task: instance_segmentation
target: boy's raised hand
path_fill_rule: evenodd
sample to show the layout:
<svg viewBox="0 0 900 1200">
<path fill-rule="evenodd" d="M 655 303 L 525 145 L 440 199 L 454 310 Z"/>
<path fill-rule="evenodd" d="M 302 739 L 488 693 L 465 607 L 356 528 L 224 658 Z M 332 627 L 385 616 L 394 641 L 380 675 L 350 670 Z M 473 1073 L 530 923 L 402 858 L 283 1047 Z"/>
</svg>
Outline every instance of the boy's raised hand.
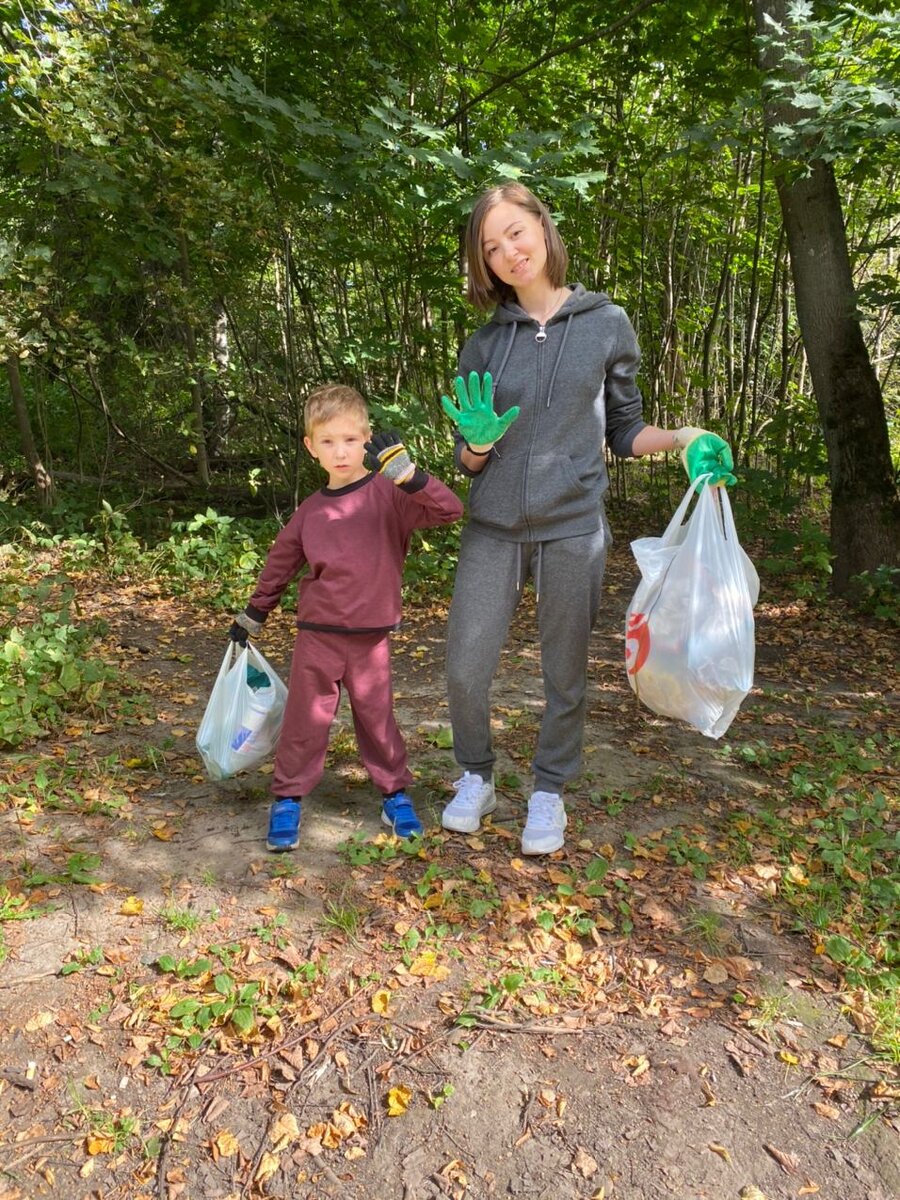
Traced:
<svg viewBox="0 0 900 1200">
<path fill-rule="evenodd" d="M 411 459 L 399 433 L 395 430 L 386 430 L 374 435 L 371 440 L 365 443 L 365 448 L 372 461 L 373 469 L 384 475 L 396 485 L 400 486 L 411 481 L 416 473 L 416 466 Z"/>
<path fill-rule="evenodd" d="M 499 417 L 495 412 L 493 405 L 493 386 L 491 373 L 485 372 L 483 379 L 474 370 L 468 377 L 468 385 L 462 376 L 456 376 L 455 387 L 459 408 L 455 407 L 448 396 L 442 396 L 442 407 L 466 442 L 469 449 L 477 454 L 484 454 L 503 436 L 509 427 L 518 417 L 520 410 L 518 406 L 512 407 Z"/>
</svg>

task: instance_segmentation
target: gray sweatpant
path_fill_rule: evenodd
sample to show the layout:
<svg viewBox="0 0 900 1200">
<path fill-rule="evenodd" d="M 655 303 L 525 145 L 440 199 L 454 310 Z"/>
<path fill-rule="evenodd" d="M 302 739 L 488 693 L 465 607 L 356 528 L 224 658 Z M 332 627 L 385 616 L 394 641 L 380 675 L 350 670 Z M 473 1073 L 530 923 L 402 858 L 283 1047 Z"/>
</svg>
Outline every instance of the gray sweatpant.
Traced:
<svg viewBox="0 0 900 1200">
<path fill-rule="evenodd" d="M 495 757 L 491 742 L 489 693 L 509 627 L 528 573 L 535 577 L 545 704 L 533 766 L 535 790 L 558 793 L 580 768 L 586 703 L 585 693 L 589 638 L 599 608 L 609 537 L 605 519 L 598 531 L 587 535 L 537 543 L 520 543 L 498 540 L 468 527 L 463 531 L 447 637 L 447 678 L 455 757 L 461 768 L 491 779 Z"/>
</svg>

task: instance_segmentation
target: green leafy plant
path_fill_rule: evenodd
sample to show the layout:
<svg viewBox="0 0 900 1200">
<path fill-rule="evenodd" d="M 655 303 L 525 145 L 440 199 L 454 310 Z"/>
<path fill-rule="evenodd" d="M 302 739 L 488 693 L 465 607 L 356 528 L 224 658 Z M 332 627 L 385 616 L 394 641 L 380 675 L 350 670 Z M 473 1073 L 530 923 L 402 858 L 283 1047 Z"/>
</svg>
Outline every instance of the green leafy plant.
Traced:
<svg viewBox="0 0 900 1200">
<path fill-rule="evenodd" d="M 12 621 L 0 643 L 0 746 L 13 747 L 60 725 L 68 713 L 100 714 L 106 710 L 116 693 L 114 669 L 89 653 L 95 640 L 102 631 L 101 624 L 75 624 L 72 618 L 75 599 L 73 589 L 47 580 L 36 587 L 4 585 L 0 589 L 0 611 L 6 609 Z"/>
<path fill-rule="evenodd" d="M 900 567 L 882 565 L 875 570 L 864 572 L 850 580 L 854 590 L 854 602 L 859 609 L 894 625 L 900 625 Z"/>
<path fill-rule="evenodd" d="M 77 949 L 72 958 L 62 965 L 60 969 L 60 975 L 64 976 L 77 973 L 89 967 L 98 965 L 103 961 L 104 955 L 101 947 L 94 947 L 89 950 L 81 948 Z"/>
<path fill-rule="evenodd" d="M 277 531 L 271 523 L 245 521 L 238 523 L 232 516 L 220 514 L 210 507 L 186 521 L 175 521 L 170 536 L 148 553 L 147 561 L 154 571 L 167 577 L 174 592 L 208 592 L 218 608 L 235 608 L 243 604 L 262 565 L 265 550 Z"/>
<path fill-rule="evenodd" d="M 32 888 L 42 887 L 48 884 L 72 884 L 88 886 L 101 882 L 96 872 L 102 861 L 101 856 L 97 854 L 79 852 L 69 856 L 64 868 L 54 871 L 45 871 L 29 870 L 24 874 L 25 885 Z"/>
<path fill-rule="evenodd" d="M 400 843 L 386 840 L 380 844 L 367 840 L 363 834 L 355 834 L 351 838 L 340 844 L 339 850 L 351 866 L 364 866 L 379 862 L 388 862 L 399 857 L 400 851 Z"/>
<path fill-rule="evenodd" d="M 261 983 L 257 978 L 241 982 L 215 958 L 205 955 L 198 958 L 177 960 L 169 955 L 162 955 L 156 961 L 157 970 L 187 986 L 167 1009 L 165 1014 L 169 1029 L 156 1050 L 147 1057 L 146 1064 L 166 1074 L 172 1073 L 179 1055 L 199 1051 L 210 1031 L 227 1027 L 240 1035 L 252 1034 L 260 1018 L 267 1019 L 275 1014 L 277 1008 L 265 997 Z"/>
<path fill-rule="evenodd" d="M 833 554 L 828 533 L 816 522 L 803 516 L 798 529 L 783 527 L 777 530 L 772 540 L 772 553 L 761 561 L 762 568 L 774 575 L 783 576 L 789 579 L 794 593 L 801 598 L 813 598 L 824 595 L 832 570 Z"/>
</svg>

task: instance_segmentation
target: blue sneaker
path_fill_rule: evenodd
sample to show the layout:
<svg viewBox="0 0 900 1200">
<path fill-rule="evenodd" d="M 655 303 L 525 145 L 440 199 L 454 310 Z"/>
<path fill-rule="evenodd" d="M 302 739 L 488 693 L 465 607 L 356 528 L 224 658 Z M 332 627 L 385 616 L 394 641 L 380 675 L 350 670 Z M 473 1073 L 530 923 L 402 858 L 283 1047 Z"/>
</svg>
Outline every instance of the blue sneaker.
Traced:
<svg viewBox="0 0 900 1200">
<path fill-rule="evenodd" d="M 390 796 L 385 797 L 382 812 L 382 822 L 391 827 L 395 835 L 401 838 L 407 838 L 423 835 L 424 827 L 415 812 L 410 796 L 402 790 Z"/>
<path fill-rule="evenodd" d="M 299 826 L 301 814 L 301 804 L 299 799 L 291 798 L 279 798 L 271 805 L 266 846 L 269 851 L 282 852 L 295 850 L 299 844 Z"/>
</svg>

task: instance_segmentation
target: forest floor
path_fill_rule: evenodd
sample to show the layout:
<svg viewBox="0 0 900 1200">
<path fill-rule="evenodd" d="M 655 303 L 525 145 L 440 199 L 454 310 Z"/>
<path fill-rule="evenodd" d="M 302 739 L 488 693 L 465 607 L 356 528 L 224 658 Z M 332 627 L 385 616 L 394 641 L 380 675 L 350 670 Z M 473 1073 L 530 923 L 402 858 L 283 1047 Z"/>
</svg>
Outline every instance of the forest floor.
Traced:
<svg viewBox="0 0 900 1200">
<path fill-rule="evenodd" d="M 358 765 L 348 711 L 342 707 L 323 784 L 304 806 L 301 849 L 290 855 L 266 854 L 267 771 L 212 784 L 202 773 L 193 737 L 225 647 L 225 621 L 145 584 L 79 585 L 84 615 L 105 617 L 104 656 L 136 680 L 134 704 L 116 720 L 75 721 L 63 732 L 10 755 L 0 769 L 6 958 L 0 970 L 0 1198 L 137 1198 L 340 1197 L 350 1200 L 426 1200 L 513 1196 L 537 1200 L 788 1200 L 895 1200 L 900 1194 L 900 1072 L 871 1040 L 884 1016 L 844 979 L 796 907 L 814 869 L 810 821 L 849 796 L 890 796 L 897 783 L 887 748 L 897 748 L 897 648 L 884 625 L 850 618 L 840 606 L 760 600 L 756 687 L 720 743 L 638 708 L 623 673 L 622 617 L 637 576 L 624 538 L 612 555 L 603 617 L 593 640 L 584 774 L 566 795 L 570 821 L 565 849 L 549 858 L 522 859 L 518 848 L 542 693 L 532 611 L 523 604 L 495 686 L 499 808 L 477 837 L 441 833 L 438 818 L 454 777 L 443 685 L 443 611 L 412 610 L 394 648 L 397 709 L 418 778 L 413 792 L 429 832 L 412 853 L 384 834 L 377 798 Z M 289 618 L 273 618 L 261 647 L 286 678 L 292 640 Z M 822 780 L 835 764 L 845 772 L 823 800 Z"/>
</svg>

